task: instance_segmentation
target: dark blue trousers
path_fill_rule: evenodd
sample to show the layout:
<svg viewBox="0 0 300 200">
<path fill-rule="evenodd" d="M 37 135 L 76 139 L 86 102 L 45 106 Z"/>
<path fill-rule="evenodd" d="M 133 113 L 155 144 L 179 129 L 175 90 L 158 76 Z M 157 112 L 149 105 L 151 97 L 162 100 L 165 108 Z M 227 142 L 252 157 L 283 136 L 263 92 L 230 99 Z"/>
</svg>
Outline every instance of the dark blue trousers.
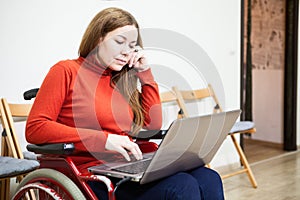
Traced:
<svg viewBox="0 0 300 200">
<path fill-rule="evenodd" d="M 204 167 L 200 167 L 193 170 L 186 172 L 180 172 L 166 178 L 146 184 L 142 185 L 138 183 L 129 181 L 124 183 L 120 185 L 116 192 L 116 200 L 131 200 L 135 199 L 142 200 L 163 200 L 161 199 L 168 200 L 224 200 L 223 185 L 221 179 L 218 173 L 211 169 Z M 104 184 L 97 182 L 90 182 L 89 184 L 99 199 L 108 199 L 107 190 L 106 186 Z"/>
</svg>

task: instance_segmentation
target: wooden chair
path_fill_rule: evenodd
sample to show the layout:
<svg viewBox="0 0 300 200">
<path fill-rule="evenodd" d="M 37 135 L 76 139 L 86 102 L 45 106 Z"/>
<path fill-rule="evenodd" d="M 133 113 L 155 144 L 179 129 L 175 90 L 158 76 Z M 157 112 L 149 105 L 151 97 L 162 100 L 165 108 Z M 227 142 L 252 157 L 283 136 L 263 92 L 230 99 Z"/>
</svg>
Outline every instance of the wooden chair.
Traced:
<svg viewBox="0 0 300 200">
<path fill-rule="evenodd" d="M 3 135 L 2 136 L 3 142 L 7 144 L 4 147 L 8 147 L 8 149 L 4 149 L 3 150 L 3 145 L 2 147 L 4 154 L 4 155 L 11 156 L 15 158 L 24 159 L 24 156 L 19 143 L 14 124 L 14 118 L 19 121 L 23 120 L 25 121 L 27 116 L 28 116 L 32 105 L 30 104 L 16 104 L 8 103 L 6 99 L 2 97 L 1 101 L 4 111 L 6 117 L 6 121 L 3 122 L 3 126 L 5 134 Z M 8 150 L 8 152 L 5 151 Z"/>
<path fill-rule="evenodd" d="M 178 102 L 178 98 L 176 94 L 173 90 L 169 91 L 168 91 L 160 93 L 160 100 L 163 105 L 169 103 L 175 103 L 176 105 L 180 105 L 179 100 Z M 183 116 L 183 114 L 180 108 L 181 107 L 178 107 L 179 109 L 178 113 L 177 118 L 182 118 Z"/>
<path fill-rule="evenodd" d="M 0 104 L 0 109 L 1 123 L 3 128 L 1 140 L 1 153 L 0 160 L 1 166 L 0 170 L 1 192 L 0 199 L 9 199 L 10 189 L 10 178 L 17 177 L 18 182 L 23 178 L 25 174 L 32 171 L 37 168 L 38 168 L 39 164 L 36 160 L 29 160 L 25 159 L 21 150 L 15 130 L 14 124 L 13 117 L 27 117 L 30 111 L 31 105 L 27 104 L 8 104 L 6 99 L 2 98 Z"/>
<path fill-rule="evenodd" d="M 162 129 L 164 129 L 164 127 L 160 130 L 144 130 L 140 131 L 138 136 L 136 137 L 132 137 L 137 140 L 135 141 L 141 148 L 142 143 L 146 141 L 147 143 L 145 144 L 150 145 L 148 144 L 150 140 L 156 144 L 155 151 L 158 147 L 159 142 L 160 143 L 166 132 L 167 131 Z M 177 106 L 177 99 L 176 95 L 173 91 L 170 91 L 166 92 L 160 93 L 160 100 L 162 104 L 172 103 Z M 149 150 L 152 151 L 153 151 L 153 149 Z M 179 113 L 178 116 L 179 117 L 180 117 Z M 167 130 L 167 127 L 166 128 Z"/>
<path fill-rule="evenodd" d="M 244 168 L 239 170 L 222 176 L 223 179 L 226 178 L 243 173 L 247 173 L 247 174 L 252 185 L 255 189 L 257 187 L 257 183 L 254 176 L 246 157 L 241 147 L 237 141 L 235 137 L 236 134 L 242 134 L 246 133 L 251 134 L 256 132 L 255 127 L 253 122 L 247 121 L 241 121 L 236 123 L 228 134 L 231 139 L 238 154 L 243 167 Z M 216 95 L 210 83 L 207 88 L 192 90 L 180 90 L 176 87 L 173 87 L 173 90 L 177 97 L 178 104 L 182 111 L 181 114 L 184 117 L 190 117 L 187 110 L 186 103 L 194 101 L 197 101 L 209 98 L 213 99 L 214 105 L 213 112 L 222 112 L 222 108 Z"/>
</svg>

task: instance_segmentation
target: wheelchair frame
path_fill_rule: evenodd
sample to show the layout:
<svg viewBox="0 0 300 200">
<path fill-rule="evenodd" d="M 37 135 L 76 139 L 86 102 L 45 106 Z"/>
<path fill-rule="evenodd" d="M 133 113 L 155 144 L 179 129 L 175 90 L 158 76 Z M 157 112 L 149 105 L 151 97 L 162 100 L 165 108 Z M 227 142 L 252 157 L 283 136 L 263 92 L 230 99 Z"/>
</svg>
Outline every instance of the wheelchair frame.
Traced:
<svg viewBox="0 0 300 200">
<path fill-rule="evenodd" d="M 29 173 L 21 182 L 17 188 L 13 200 L 23 199 L 26 196 L 35 199 L 32 190 L 36 190 L 35 196 L 38 191 L 39 199 L 45 199 L 45 196 L 50 197 L 53 199 L 72 199 L 77 200 L 87 199 L 96 200 L 98 199 L 87 183 L 89 181 L 96 181 L 104 183 L 107 188 L 109 200 L 115 200 L 115 194 L 116 188 L 108 177 L 91 173 L 88 169 L 89 167 L 101 164 L 102 162 L 94 159 L 90 153 L 76 153 L 73 144 L 58 143 L 60 144 L 36 145 L 27 145 L 27 149 L 39 155 L 38 158 L 40 165 L 39 169 Z M 155 151 L 158 147 L 156 143 L 141 140 L 137 140 L 137 142 L 144 152 Z"/>
<path fill-rule="evenodd" d="M 100 163 L 101 162 L 96 162 L 86 163 L 81 166 L 77 164 L 91 157 L 91 155 L 69 153 L 74 151 L 74 144 L 55 144 L 53 145 L 28 145 L 27 149 L 36 153 L 42 153 L 37 157 L 40 163 L 40 167 L 39 169 L 28 174 L 20 184 L 17 189 L 17 191 L 13 198 L 14 200 L 19 199 L 31 189 L 35 189 L 42 193 L 48 194 L 49 197 L 53 197 L 53 199 L 80 199 L 84 196 L 85 199 L 90 199 L 94 200 L 98 199 L 92 191 L 86 181 L 98 181 L 102 182 L 107 186 L 108 190 L 109 199 L 116 200 L 113 193 L 114 187 L 110 179 L 104 176 L 96 175 L 89 172 L 87 168 Z M 57 172 L 59 178 L 55 177 Z M 70 188 L 72 187 L 77 187 L 74 189 Z M 73 192 L 78 193 L 74 195 Z M 63 148 L 59 147 L 63 145 Z"/>
</svg>

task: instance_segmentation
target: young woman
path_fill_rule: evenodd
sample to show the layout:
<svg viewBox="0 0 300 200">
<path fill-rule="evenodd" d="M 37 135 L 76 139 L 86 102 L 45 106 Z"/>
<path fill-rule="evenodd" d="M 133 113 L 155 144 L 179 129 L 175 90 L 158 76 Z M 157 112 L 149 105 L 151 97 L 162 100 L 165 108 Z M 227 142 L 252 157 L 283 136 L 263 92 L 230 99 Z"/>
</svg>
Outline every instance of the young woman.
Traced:
<svg viewBox="0 0 300 200">
<path fill-rule="evenodd" d="M 132 15 L 126 11 L 116 8 L 107 8 L 96 15 L 87 28 L 80 45 L 78 59 L 60 61 L 51 68 L 44 80 L 39 90 L 26 125 L 26 137 L 28 142 L 38 144 L 66 142 L 74 143 L 77 151 L 100 152 L 106 150 L 116 151 L 123 155 L 126 159 L 130 160 L 127 152 L 131 152 L 137 159 L 142 159 L 142 153 L 138 145 L 132 141 L 131 136 L 136 135 L 141 128 L 152 129 L 161 129 L 162 117 L 158 86 L 154 79 L 142 49 L 142 41 L 140 36 L 138 24 Z M 223 194 L 222 182 L 218 174 L 212 170 L 204 167 L 200 167 L 191 171 L 178 173 L 158 181 L 143 185 L 132 182 L 126 182 L 119 187 L 116 194 L 118 200 L 123 199 L 211 199 L 215 200 L 224 199 Z M 106 187 L 98 182 L 90 182 L 91 187 L 99 199 L 108 199 Z M 141 83 L 141 91 L 138 90 L 137 81 Z"/>
</svg>

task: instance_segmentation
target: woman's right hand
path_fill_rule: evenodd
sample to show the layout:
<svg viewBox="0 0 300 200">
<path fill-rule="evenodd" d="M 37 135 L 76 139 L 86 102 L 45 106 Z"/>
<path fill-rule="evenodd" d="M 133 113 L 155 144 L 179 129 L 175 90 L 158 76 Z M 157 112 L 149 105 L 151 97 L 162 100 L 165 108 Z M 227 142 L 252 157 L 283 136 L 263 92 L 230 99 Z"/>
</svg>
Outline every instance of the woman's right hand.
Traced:
<svg viewBox="0 0 300 200">
<path fill-rule="evenodd" d="M 127 161 L 130 161 L 130 158 L 127 152 L 128 151 L 132 153 L 135 157 L 138 160 L 142 159 L 142 153 L 138 145 L 130 140 L 128 136 L 119 135 L 115 134 L 108 134 L 107 140 L 105 146 L 106 149 L 109 150 L 116 151 L 120 153 L 124 156 Z"/>
</svg>

